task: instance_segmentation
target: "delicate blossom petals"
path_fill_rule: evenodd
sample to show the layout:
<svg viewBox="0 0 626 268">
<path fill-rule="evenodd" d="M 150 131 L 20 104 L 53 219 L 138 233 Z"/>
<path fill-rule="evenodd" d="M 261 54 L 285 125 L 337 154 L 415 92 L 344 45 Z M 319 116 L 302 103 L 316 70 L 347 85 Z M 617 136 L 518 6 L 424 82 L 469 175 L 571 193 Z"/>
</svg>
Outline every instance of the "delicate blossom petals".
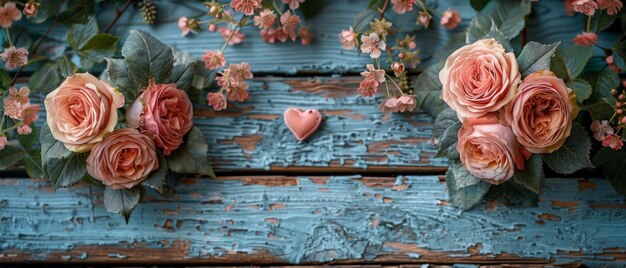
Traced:
<svg viewBox="0 0 626 268">
<path fill-rule="evenodd" d="M 426 28 L 428 28 L 432 17 L 429 12 L 419 11 L 419 13 L 417 23 L 422 25 Z"/>
<path fill-rule="evenodd" d="M 32 2 L 33 1 L 26 3 L 23 10 L 23 14 L 27 16 L 28 17 L 36 16 L 38 12 L 38 8 L 39 4 L 40 3 Z"/>
<path fill-rule="evenodd" d="M 254 25 L 258 27 L 260 29 L 271 29 L 275 22 L 277 17 L 275 13 L 272 10 L 268 9 L 264 9 L 261 13 L 253 18 L 254 22 Z"/>
<path fill-rule="evenodd" d="M 187 23 L 188 22 L 188 18 L 184 16 L 183 16 L 179 18 L 178 23 L 178 27 L 179 27 L 181 31 L 183 36 L 185 36 L 189 34 L 190 33 L 190 29 Z"/>
<path fill-rule="evenodd" d="M 4 115 L 16 120 L 23 120 L 25 114 L 24 110 L 30 107 L 28 95 L 29 95 L 30 89 L 26 87 L 23 87 L 18 90 L 14 87 L 9 88 L 9 92 L 8 96 L 4 100 Z"/>
<path fill-rule="evenodd" d="M 4 28 L 8 28 L 16 21 L 20 20 L 22 17 L 22 12 L 16 7 L 15 3 L 11 2 L 7 2 L 9 3 L 4 4 L 4 6 L 0 7 L 0 25 Z"/>
<path fill-rule="evenodd" d="M 409 12 L 413 10 L 413 7 L 415 0 L 390 0 L 393 5 L 393 10 L 398 14 L 404 14 L 405 12 Z"/>
<path fill-rule="evenodd" d="M 351 26 L 349 30 L 343 30 L 339 35 L 339 39 L 344 49 L 353 49 L 356 45 L 356 34 L 353 30 Z"/>
<path fill-rule="evenodd" d="M 291 13 L 290 11 L 286 11 L 283 15 L 282 14 L 280 20 L 282 27 L 283 33 L 287 35 L 293 41 L 295 41 L 296 37 L 295 29 L 296 29 L 301 20 L 299 16 Z"/>
<path fill-rule="evenodd" d="M 379 84 L 376 80 L 372 79 L 368 79 L 366 78 L 361 82 L 359 87 L 357 91 L 361 96 L 366 97 L 370 97 L 374 96 L 378 89 Z"/>
<path fill-rule="evenodd" d="M 620 73 L 621 71 L 619 67 L 615 64 L 613 55 L 609 55 L 611 56 L 606 57 L 605 61 L 611 70 L 612 70 L 617 73 Z"/>
<path fill-rule="evenodd" d="M 380 40 L 379 36 L 375 33 L 370 33 L 369 35 L 365 35 L 361 36 L 361 52 L 365 53 L 369 53 L 371 58 L 379 58 L 381 54 L 381 49 L 383 52 L 386 48 L 386 43 L 382 40 Z"/>
<path fill-rule="evenodd" d="M 243 13 L 245 15 L 253 15 L 254 11 L 262 6 L 261 1 L 262 0 L 231 0 L 230 5 L 235 11 Z"/>
<path fill-rule="evenodd" d="M 241 43 L 245 40 L 245 36 L 244 34 L 239 32 L 239 30 L 233 33 L 233 30 L 229 28 L 225 27 L 219 27 L 218 30 L 221 36 L 226 40 L 230 37 L 230 39 L 228 42 L 229 45 L 235 45 Z M 232 33 L 232 38 L 231 36 Z"/>
<path fill-rule="evenodd" d="M 602 141 L 602 146 L 607 147 L 608 147 L 614 150 L 618 150 L 622 149 L 623 145 L 623 142 L 620 136 L 613 134 L 608 134 Z"/>
<path fill-rule="evenodd" d="M 206 50 L 204 55 L 202 55 L 201 59 L 203 60 L 207 69 L 212 70 L 225 66 L 226 62 L 224 56 L 221 51 L 212 51 Z"/>
<path fill-rule="evenodd" d="M 293 10 L 294 10 L 300 7 L 300 4 L 305 2 L 305 0 L 282 0 L 283 3 L 288 4 L 290 9 Z M 315 1 L 317 0 L 313 0 L 311 1 Z"/>
<path fill-rule="evenodd" d="M 8 140 L 6 136 L 2 135 L 0 137 L 0 150 L 3 150 L 8 142 Z"/>
<path fill-rule="evenodd" d="M 208 93 L 207 96 L 208 105 L 212 107 L 214 110 L 218 111 L 226 109 L 227 105 L 227 103 L 226 96 L 221 93 L 215 93 L 211 92 L 213 93 Z"/>
<path fill-rule="evenodd" d="M 444 13 L 441 19 L 440 24 L 445 27 L 451 30 L 455 29 L 460 23 L 461 19 L 459 11 L 449 9 L 444 12 Z"/>
<path fill-rule="evenodd" d="M 28 63 L 28 59 L 29 51 L 25 48 L 17 48 L 13 46 L 5 49 L 0 55 L 1 58 L 5 63 L 6 68 L 10 70 L 20 67 L 24 66 Z"/>
<path fill-rule="evenodd" d="M 572 41 L 577 45 L 587 47 L 591 47 L 597 43 L 598 37 L 596 33 L 590 32 L 584 32 L 579 34 L 574 37 Z"/>
<path fill-rule="evenodd" d="M 591 129 L 594 133 L 594 138 L 598 141 L 602 141 L 605 139 L 606 135 L 613 134 L 614 134 L 614 129 L 608 124 L 608 120 L 594 120 L 590 126 Z"/>
<path fill-rule="evenodd" d="M 607 10 L 607 14 L 612 15 L 618 14 L 623 6 L 623 4 L 621 0 L 597 0 L 598 5 L 599 9 L 605 10 L 606 9 Z"/>
<path fill-rule="evenodd" d="M 297 34 L 300 39 L 302 44 L 305 45 L 309 45 L 314 40 L 315 36 L 315 34 L 311 31 L 309 27 L 303 26 L 298 30 L 298 34 Z"/>
<path fill-rule="evenodd" d="M 378 83 L 382 83 L 386 81 L 385 76 L 385 71 L 381 69 L 376 69 L 373 64 L 367 64 L 366 69 L 367 67 L 367 71 L 364 71 L 360 73 L 366 79 L 371 79 L 377 81 Z"/>
<path fill-rule="evenodd" d="M 377 34 L 381 36 L 386 36 L 392 32 L 392 23 L 386 20 L 385 18 L 381 19 L 376 18 L 376 19 L 369 24 L 372 31 Z"/>
<path fill-rule="evenodd" d="M 19 127 L 18 126 L 17 131 L 18 135 L 27 135 L 31 133 L 32 132 L 32 128 L 30 126 L 26 125 L 23 125 Z"/>
<path fill-rule="evenodd" d="M 585 15 L 590 16 L 594 15 L 596 9 L 598 9 L 598 3 L 594 0 L 575 0 L 572 4 L 573 9 L 575 12 L 584 13 Z"/>
<path fill-rule="evenodd" d="M 41 106 L 37 104 L 35 105 L 29 103 L 23 107 L 22 116 L 23 114 L 22 122 L 27 125 L 29 125 L 33 123 L 39 119 L 39 113 L 41 110 Z"/>
<path fill-rule="evenodd" d="M 403 63 L 399 62 L 394 62 L 391 66 L 392 70 L 394 71 L 394 75 L 397 77 L 400 77 L 405 70 L 405 67 Z"/>
<path fill-rule="evenodd" d="M 416 107 L 416 102 L 414 97 L 404 95 L 398 98 L 390 98 L 383 102 L 381 106 L 381 111 L 386 112 L 398 112 L 413 111 Z"/>
</svg>

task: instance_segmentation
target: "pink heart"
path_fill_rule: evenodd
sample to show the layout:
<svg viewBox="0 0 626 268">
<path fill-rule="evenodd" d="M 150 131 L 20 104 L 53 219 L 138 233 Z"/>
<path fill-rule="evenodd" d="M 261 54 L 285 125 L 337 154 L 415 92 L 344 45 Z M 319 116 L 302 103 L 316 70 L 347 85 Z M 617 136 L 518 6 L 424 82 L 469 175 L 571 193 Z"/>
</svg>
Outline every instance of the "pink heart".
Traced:
<svg viewBox="0 0 626 268">
<path fill-rule="evenodd" d="M 284 120 L 287 126 L 292 132 L 299 141 L 302 141 L 315 132 L 319 126 L 321 122 L 322 117 L 319 111 L 315 109 L 311 109 L 304 111 L 297 108 L 288 108 L 284 113 Z"/>
</svg>

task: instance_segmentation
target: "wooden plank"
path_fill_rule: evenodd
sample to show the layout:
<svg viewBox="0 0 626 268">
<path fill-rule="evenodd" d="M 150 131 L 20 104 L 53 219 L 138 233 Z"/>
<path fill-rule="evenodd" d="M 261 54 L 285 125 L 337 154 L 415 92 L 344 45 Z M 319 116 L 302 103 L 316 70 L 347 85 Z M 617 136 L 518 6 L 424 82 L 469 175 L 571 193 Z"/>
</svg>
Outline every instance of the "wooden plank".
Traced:
<svg viewBox="0 0 626 268">
<path fill-rule="evenodd" d="M 333 73 L 360 72 L 366 64 L 371 63 L 371 59 L 365 55 L 359 55 L 356 50 L 342 50 L 337 37 L 341 30 L 348 29 L 357 13 L 365 9 L 369 0 L 355 0 L 353 1 L 326 1 L 323 9 L 315 19 L 307 22 L 317 34 L 317 40 L 310 46 L 303 46 L 299 43 L 267 44 L 262 41 L 258 30 L 248 26 L 243 31 L 246 35 L 246 41 L 240 45 L 228 47 L 225 53 L 227 59 L 232 62 L 249 61 L 256 73 L 268 73 L 291 74 L 298 72 L 317 73 Z M 165 43 L 199 57 L 207 50 L 218 50 L 223 46 L 223 40 L 218 33 L 210 33 L 205 30 L 199 34 L 183 38 L 176 24 L 179 17 L 200 15 L 207 10 L 198 2 L 180 1 L 156 1 L 159 13 L 156 26 L 144 25 L 138 13 L 132 9 L 121 17 L 111 33 L 122 36 L 124 41 L 129 30 L 136 29 L 148 31 Z M 416 37 L 418 47 L 426 64 L 435 51 L 453 34 L 464 30 L 476 13 L 466 0 L 445 0 L 434 5 L 435 16 L 429 30 L 412 32 Z M 543 42 L 552 42 L 563 41 L 565 45 L 570 45 L 575 34 L 582 31 L 582 17 L 570 17 L 565 14 L 561 1 L 540 1 L 533 4 L 535 13 L 528 18 L 528 40 Z M 439 15 L 448 8 L 460 10 L 463 21 L 457 30 L 451 31 L 438 27 Z M 51 42 L 49 51 L 59 46 L 64 46 L 66 31 L 62 26 L 55 27 L 50 35 L 55 42 Z M 98 13 L 99 22 L 101 26 L 107 25 L 115 15 L 113 6 L 105 5 Z M 44 32 L 48 25 L 31 25 L 28 29 L 32 32 Z M 610 40 L 616 36 L 606 39 L 601 38 L 600 44 L 606 47 L 611 47 Z M 413 21 L 411 15 L 406 15 L 405 19 Z"/>
<path fill-rule="evenodd" d="M 510 208 L 491 202 L 483 203 L 475 210 L 463 212 L 448 205 L 448 197 L 443 179 L 436 176 L 364 177 L 358 176 L 302 177 L 223 177 L 219 180 L 188 178 L 175 188 L 177 192 L 166 198 L 150 194 L 134 212 L 127 226 L 121 216 L 108 214 L 102 207 L 102 191 L 83 184 L 68 190 L 54 191 L 48 181 L 20 179 L 2 179 L 0 202 L 0 263 L 29 262 L 47 262 L 97 264 L 228 264 L 341 263 L 345 264 L 428 263 L 445 264 L 464 263 L 487 264 L 540 264 L 585 263 L 591 266 L 626 264 L 626 201 L 603 179 L 546 179 L 538 207 Z"/>
<path fill-rule="evenodd" d="M 248 172 L 268 171 L 286 173 L 319 173 L 358 172 L 416 173 L 443 173 L 448 163 L 445 159 L 433 158 L 437 150 L 431 142 L 432 118 L 424 112 L 400 114 L 383 114 L 377 109 L 382 98 L 362 98 L 355 92 L 362 77 L 279 78 L 270 77 L 255 79 L 250 85 L 250 99 L 243 103 L 229 103 L 230 108 L 222 112 L 215 112 L 203 101 L 195 105 L 195 125 L 201 129 L 210 145 L 208 155 L 218 172 Z M 298 142 L 285 125 L 282 115 L 287 108 L 294 107 L 319 109 L 325 118 L 317 132 L 303 142 Z M 42 111 L 39 125 L 44 123 L 45 111 Z M 40 95 L 36 102 L 43 102 Z"/>
</svg>

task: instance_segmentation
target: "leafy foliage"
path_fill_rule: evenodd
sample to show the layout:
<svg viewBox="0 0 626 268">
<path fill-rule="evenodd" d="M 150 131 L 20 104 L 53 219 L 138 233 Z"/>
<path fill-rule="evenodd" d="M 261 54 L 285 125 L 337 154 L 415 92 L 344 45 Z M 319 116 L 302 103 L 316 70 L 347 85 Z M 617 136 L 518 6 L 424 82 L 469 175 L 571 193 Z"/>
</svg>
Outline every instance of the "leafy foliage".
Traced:
<svg viewBox="0 0 626 268">
<path fill-rule="evenodd" d="M 187 134 L 184 142 L 181 147 L 172 153 L 168 159 L 168 165 L 171 170 L 178 173 L 195 173 L 209 176 L 215 178 L 215 175 L 207 158 L 208 145 L 202 133 L 197 127 L 193 127 Z"/>
<path fill-rule="evenodd" d="M 462 178 L 457 178 L 456 175 L 462 176 L 467 174 L 459 170 L 455 171 L 453 167 L 457 164 L 452 164 L 446 174 L 446 185 L 447 183 L 451 204 L 464 210 L 470 209 L 480 202 L 485 194 L 486 194 L 492 185 L 479 179 L 475 184 L 460 188 L 457 185 L 467 185 L 470 183 L 458 183 L 457 179 L 468 181 L 472 179 L 468 177 Z M 460 169 L 464 169 L 462 165 Z"/>
<path fill-rule="evenodd" d="M 131 30 L 128 38 L 122 48 L 122 54 L 126 61 L 131 79 L 134 79 L 143 86 L 147 86 L 149 80 L 153 80 L 157 83 L 165 83 L 171 76 L 174 63 L 174 59 L 171 48 L 170 48 L 149 34 L 145 32 L 137 30 Z"/>
<path fill-rule="evenodd" d="M 542 70 L 548 70 L 550 66 L 551 59 L 556 51 L 557 47 L 561 44 L 559 42 L 547 45 L 546 45 L 531 41 L 525 45 L 518 57 L 519 69 L 524 78 L 532 73 Z"/>
<path fill-rule="evenodd" d="M 598 167 L 602 168 L 603 175 L 609 180 L 616 191 L 626 196 L 626 178 L 624 175 L 624 170 L 626 170 L 626 151 L 622 150 L 617 151 L 606 147 L 602 147 L 596 154 L 593 159 L 593 163 Z"/>
<path fill-rule="evenodd" d="M 531 9 L 530 1 L 522 0 L 512 0 L 508 1 L 490 1 L 477 15 L 471 22 L 467 30 L 467 39 L 469 43 L 483 38 L 490 35 L 494 28 L 498 30 L 498 32 L 502 34 L 503 39 L 509 40 L 518 35 L 523 28 L 525 24 L 524 18 L 530 13 Z"/>
<path fill-rule="evenodd" d="M 538 194 L 540 193 L 541 180 L 542 180 L 544 176 L 543 171 L 543 162 L 540 156 L 535 154 L 525 163 L 525 168 L 522 170 L 516 170 L 515 174 L 511 180 L 516 183 L 523 186 L 532 191 Z"/>
<path fill-rule="evenodd" d="M 543 154 L 543 159 L 548 166 L 549 167 L 556 172 L 563 174 L 569 174 L 585 168 L 594 168 L 590 160 L 591 142 L 586 130 L 579 123 L 574 123 L 570 135 L 562 146 L 557 151 L 547 154 Z"/>
<path fill-rule="evenodd" d="M 141 187 L 136 187 L 129 189 L 113 189 L 107 186 L 104 191 L 104 205 L 107 211 L 111 213 L 115 213 L 120 214 L 125 218 L 127 224 L 129 219 L 132 211 L 139 201 L 141 196 Z"/>
<path fill-rule="evenodd" d="M 559 77 L 567 81 L 578 77 L 583 71 L 585 66 L 589 60 L 592 56 L 593 52 L 591 48 L 584 47 L 578 46 L 572 46 L 565 48 L 559 48 L 551 62 L 551 70 Z"/>
</svg>

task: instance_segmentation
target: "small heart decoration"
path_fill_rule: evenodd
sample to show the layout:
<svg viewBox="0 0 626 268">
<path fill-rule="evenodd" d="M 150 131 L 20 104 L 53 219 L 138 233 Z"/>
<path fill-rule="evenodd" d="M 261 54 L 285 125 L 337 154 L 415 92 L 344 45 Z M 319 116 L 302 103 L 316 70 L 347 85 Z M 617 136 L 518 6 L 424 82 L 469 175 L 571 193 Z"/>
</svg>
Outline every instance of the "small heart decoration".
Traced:
<svg viewBox="0 0 626 268">
<path fill-rule="evenodd" d="M 288 108 L 284 113 L 284 120 L 287 126 L 299 141 L 303 141 L 317 130 L 322 120 L 322 117 L 319 111 L 315 109 L 309 109 L 305 111 L 297 108 Z"/>
</svg>

